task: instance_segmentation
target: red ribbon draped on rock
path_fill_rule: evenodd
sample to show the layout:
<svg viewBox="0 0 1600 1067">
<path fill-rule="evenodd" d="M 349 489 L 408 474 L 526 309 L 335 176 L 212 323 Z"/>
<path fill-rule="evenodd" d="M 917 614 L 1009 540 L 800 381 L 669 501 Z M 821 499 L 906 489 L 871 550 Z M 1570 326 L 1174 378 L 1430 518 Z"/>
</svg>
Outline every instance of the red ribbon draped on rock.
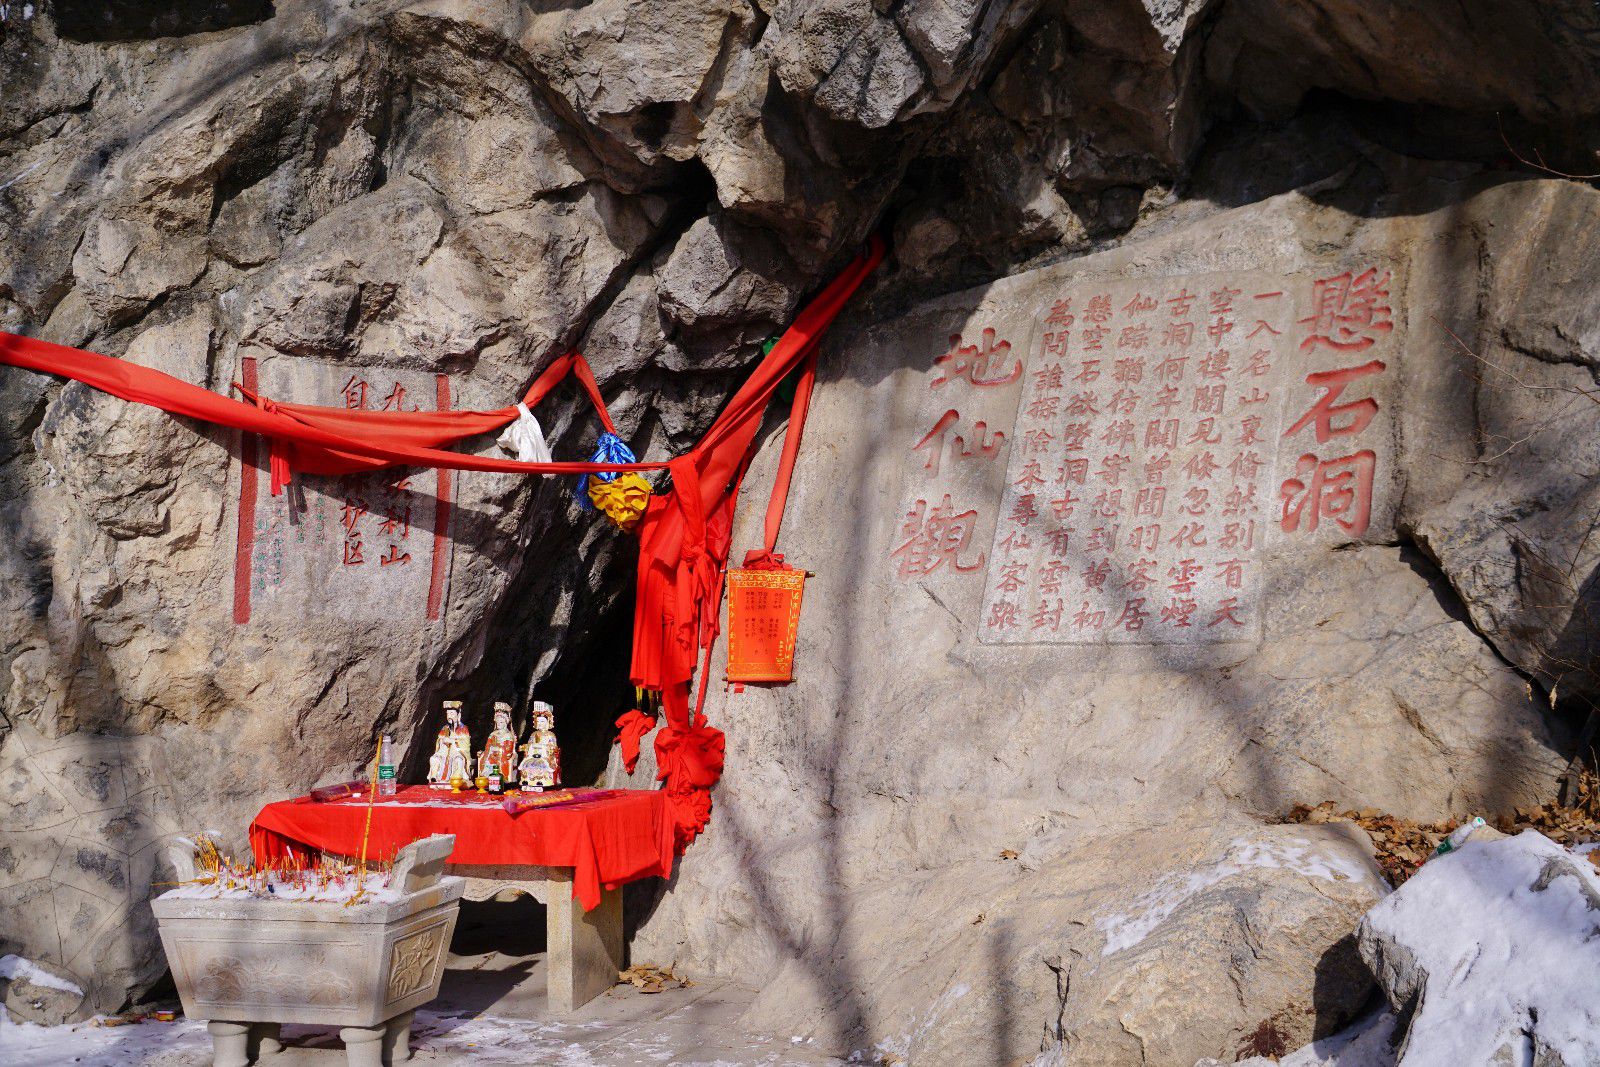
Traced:
<svg viewBox="0 0 1600 1067">
<path fill-rule="evenodd" d="M 259 395 L 236 382 L 233 387 L 263 411 L 282 414 L 303 425 L 342 435 L 358 435 L 368 442 L 389 438 L 415 445 L 435 447 L 499 429 L 517 417 L 517 407 L 486 411 L 425 412 L 378 411 L 280 403 Z M 277 496 L 289 481 L 293 470 L 320 475 L 341 475 L 370 471 L 393 465 L 390 460 L 332 449 L 305 441 L 275 436 L 270 438 L 271 495 Z M 616 432 L 592 371 L 582 355 L 574 351 L 559 356 L 539 375 L 520 403 L 532 410 L 569 374 L 579 382 L 607 432 Z"/>
<path fill-rule="evenodd" d="M 399 465 L 518 474 L 569 475 L 665 469 L 666 463 L 525 462 L 449 451 L 436 447 L 498 429 L 519 415 L 515 407 L 490 411 L 398 412 L 282 404 L 250 393 L 255 403 L 241 402 L 159 372 L 123 360 L 0 331 L 0 363 L 67 377 L 125 400 L 146 404 L 174 414 L 269 437 L 289 465 L 310 474 L 335 475 Z M 576 373 L 581 356 L 570 352 L 551 365 L 527 393 L 534 403 L 569 371 Z"/>
<path fill-rule="evenodd" d="M 634 685 L 660 692 L 668 724 L 656 741 L 660 772 L 677 823 L 679 851 L 704 828 L 711 808 L 709 792 L 721 776 L 723 734 L 703 723 L 704 684 L 692 715 L 688 705 L 689 684 L 701 652 L 707 664 L 715 637 L 737 493 L 769 400 L 785 376 L 814 355 L 822 333 L 884 256 L 884 243 L 878 237 L 805 307 L 691 451 L 669 463 L 525 462 L 449 451 L 439 447 L 502 427 L 518 415 L 514 407 L 492 411 L 402 412 L 356 410 L 281 403 L 250 393 L 244 403 L 127 361 L 0 331 L 0 363 L 71 378 L 123 399 L 270 438 L 275 493 L 295 470 L 330 476 L 399 465 L 506 473 L 556 475 L 669 469 L 673 491 L 654 496 L 641 522 L 632 675 Z M 569 352 L 546 368 L 524 398 L 530 407 L 570 372 L 577 377 L 611 430 L 598 389 L 582 357 Z M 791 435 L 796 448 L 814 366 L 812 362 L 791 416 Z M 767 520 L 781 510 L 781 496 L 776 495 Z M 793 466 L 792 448 L 786 443 L 784 464 Z"/>
</svg>

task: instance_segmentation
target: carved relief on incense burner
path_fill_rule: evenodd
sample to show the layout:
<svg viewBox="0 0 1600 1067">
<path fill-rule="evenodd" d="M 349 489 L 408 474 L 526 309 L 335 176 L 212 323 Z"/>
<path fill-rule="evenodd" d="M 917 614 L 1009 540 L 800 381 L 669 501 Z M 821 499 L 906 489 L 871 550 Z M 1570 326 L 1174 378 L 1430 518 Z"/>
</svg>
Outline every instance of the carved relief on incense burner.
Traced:
<svg viewBox="0 0 1600 1067">
<path fill-rule="evenodd" d="M 288 966 L 263 955 L 247 963 L 235 955 L 219 953 L 201 961 L 194 971 L 201 976 L 195 987 L 201 1000 L 212 1003 L 267 1005 L 286 1003 L 301 1003 L 335 1007 L 354 1004 L 356 995 L 355 986 L 349 979 L 316 966 L 320 961 L 297 960 L 295 966 Z"/>
<path fill-rule="evenodd" d="M 388 1001 L 398 1000 L 416 993 L 431 984 L 435 964 L 442 959 L 439 943 L 443 936 L 443 928 L 435 927 L 397 940 L 393 945 L 390 964 L 390 975 L 386 995 Z"/>
</svg>

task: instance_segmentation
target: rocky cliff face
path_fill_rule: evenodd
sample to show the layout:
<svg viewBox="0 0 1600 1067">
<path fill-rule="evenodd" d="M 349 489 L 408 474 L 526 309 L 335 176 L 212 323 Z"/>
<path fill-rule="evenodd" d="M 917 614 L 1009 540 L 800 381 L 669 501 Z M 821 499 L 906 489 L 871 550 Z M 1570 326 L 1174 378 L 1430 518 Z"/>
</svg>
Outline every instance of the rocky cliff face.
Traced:
<svg viewBox="0 0 1600 1067">
<path fill-rule="evenodd" d="M 252 378 L 279 400 L 498 408 L 568 345 L 586 352 L 635 451 L 662 458 L 692 442 L 765 338 L 878 227 L 891 233 L 895 253 L 829 355 L 793 519 L 793 555 L 822 576 L 806 619 L 800 686 L 718 705 L 732 745 L 718 822 L 646 924 L 640 949 L 751 977 L 797 967 L 811 993 L 793 1000 L 775 983 L 753 1023 L 796 1030 L 795 1003 L 825 1010 L 810 1033 L 845 1050 L 884 1042 L 934 1061 L 1002 1017 L 1001 1061 L 1062 1042 L 1118 1063 L 1122 1041 L 1077 958 L 1101 952 L 1091 881 L 1121 892 L 1109 855 L 1177 847 L 1143 834 L 1156 821 L 1218 827 L 1322 796 L 1422 813 L 1510 804 L 1547 791 L 1565 754 L 1558 703 L 1590 696 L 1595 304 L 1584 290 L 1596 204 L 1586 185 L 1520 174 L 1501 139 L 1568 171 L 1594 171 L 1600 17 L 1589 3 L 1066 2 L 524 4 L 516 0 L 126 4 L 110 17 L 45 2 L 0 6 L 0 327 L 134 359 L 218 390 Z M 355 770 L 386 729 L 418 760 L 440 696 L 554 699 L 575 770 L 598 775 L 621 702 L 632 545 L 574 508 L 569 485 L 490 476 L 301 482 L 288 499 L 269 497 L 250 443 L 34 375 L 0 371 L 0 947 L 59 965 L 89 989 L 82 1011 L 113 1009 L 160 975 L 146 908 L 156 839 L 181 825 L 241 826 L 261 802 Z M 988 641 L 997 508 L 1025 464 L 960 483 L 989 507 L 960 560 L 972 588 L 901 580 L 898 533 L 928 471 L 921 424 L 934 358 L 989 324 L 1036 371 L 1054 301 L 1097 280 L 1281 278 L 1294 301 L 1316 300 L 1315 282 L 1369 266 L 1388 272 L 1391 320 L 1371 451 L 1384 463 L 1366 528 L 1299 548 L 1264 540 L 1259 619 L 1241 648 Z M 993 962 L 1008 1008 L 935 1009 L 966 972 L 893 978 L 874 970 L 914 943 Z M 1218 1053 L 1253 1021 L 1242 1005 L 1188 1044 L 1140 1043 L 1150 1063 Z M 540 411 L 560 457 L 588 451 L 596 425 L 569 393 Z M 997 472 L 1021 462 L 1017 391 L 984 394 Z M 1233 869 L 1243 829 L 1201 831 L 1181 862 Z M 991 854 L 1042 834 L 1052 853 L 1000 884 Z M 1318 395 L 1278 359 L 1275 418 Z M 1257 522 L 1276 521 L 1289 467 L 1261 477 Z M 1284 1013 L 1317 1006 L 1305 975 L 1279 997 Z M 1018 915 L 1008 942 L 966 913 Z M 896 666 L 893 684 L 861 682 L 867 657 Z M 741 826 L 789 827 L 752 845 Z M 1165 852 L 1139 861 L 1159 881 Z"/>
</svg>

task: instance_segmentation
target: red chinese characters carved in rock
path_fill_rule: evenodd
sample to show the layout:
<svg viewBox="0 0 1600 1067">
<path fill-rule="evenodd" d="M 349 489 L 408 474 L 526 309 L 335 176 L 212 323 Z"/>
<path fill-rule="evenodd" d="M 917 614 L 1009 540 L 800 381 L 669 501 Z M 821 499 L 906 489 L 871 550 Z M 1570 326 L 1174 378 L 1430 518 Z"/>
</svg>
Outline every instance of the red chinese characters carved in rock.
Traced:
<svg viewBox="0 0 1600 1067">
<path fill-rule="evenodd" d="M 1376 456 L 1372 450 L 1362 450 L 1350 455 L 1325 461 L 1312 454 L 1301 455 L 1294 474 L 1279 487 L 1282 506 L 1281 527 L 1285 533 L 1314 533 L 1323 520 L 1333 520 L 1352 537 L 1360 537 L 1369 527 Z"/>
<path fill-rule="evenodd" d="M 1249 564 L 1261 546 L 1257 522 L 1271 521 L 1276 485 L 1265 483 L 1286 424 L 1312 405 L 1313 391 L 1284 418 L 1278 380 L 1288 370 L 1304 329 L 1283 287 L 1265 275 L 1187 277 L 1164 282 L 1097 282 L 1094 288 L 1051 296 L 1040 308 L 1033 363 L 1024 362 L 1015 425 L 979 621 L 980 635 L 991 642 L 1195 643 L 1248 640 L 1260 631 L 1258 580 Z M 1363 372 L 1311 365 L 1294 373 L 1322 372 L 1322 399 L 1301 428 L 1307 440 L 1290 455 L 1308 450 L 1315 427 L 1326 426 L 1335 434 L 1364 420 Z M 1355 310 L 1354 302 L 1326 303 L 1335 325 Z"/>
<path fill-rule="evenodd" d="M 950 350 L 935 359 L 934 367 L 941 373 L 930 382 L 930 388 L 937 389 L 958 380 L 964 380 L 976 387 L 991 387 L 1007 385 L 1018 380 L 1023 374 L 1022 360 L 1011 355 L 1011 342 L 998 338 L 994 328 L 982 329 L 980 344 L 963 344 L 960 333 L 950 337 Z"/>
<path fill-rule="evenodd" d="M 1309 329 L 1300 347 L 1304 352 L 1323 346 L 1342 351 L 1359 351 L 1371 347 L 1376 341 L 1375 335 L 1389 333 L 1393 327 L 1389 296 L 1390 273 L 1370 268 L 1358 274 L 1349 271 L 1330 277 L 1318 279 L 1313 283 L 1313 314 L 1299 321 Z"/>
<path fill-rule="evenodd" d="M 990 432 L 985 421 L 978 421 L 973 427 L 973 440 L 970 445 L 962 434 L 950 432 L 959 427 L 960 413 L 955 409 L 949 409 L 939 418 L 933 427 L 911 449 L 925 453 L 924 469 L 936 478 L 941 471 L 947 436 L 953 441 L 952 458 L 967 460 L 975 459 L 992 460 L 1006 439 L 1006 433 L 999 431 Z"/>
<path fill-rule="evenodd" d="M 1327 460 L 1308 452 L 1297 459 L 1294 473 L 1279 486 L 1280 513 L 1279 526 L 1286 533 L 1311 535 L 1329 520 L 1350 537 L 1360 537 L 1370 526 L 1377 454 L 1369 447 Z M 1324 346 L 1339 351 L 1361 351 L 1392 330 L 1392 312 L 1388 304 L 1389 274 L 1370 269 L 1358 273 L 1352 271 L 1313 282 L 1313 314 L 1299 321 L 1307 330 L 1300 350 L 1310 352 Z M 1375 358 L 1362 365 L 1313 372 L 1304 377 L 1307 384 L 1322 391 L 1306 411 L 1283 432 L 1285 439 L 1309 429 L 1318 444 L 1360 435 L 1369 427 L 1381 409 L 1376 398 L 1369 396 L 1340 403 L 1340 398 L 1351 384 L 1383 373 L 1387 364 Z"/>
<path fill-rule="evenodd" d="M 415 412 L 421 409 L 414 403 L 406 406 L 407 389 L 401 384 L 397 382 L 393 386 L 390 392 L 384 399 L 380 410 L 391 411 L 406 411 Z"/>
<path fill-rule="evenodd" d="M 1382 361 L 1374 360 L 1360 366 L 1308 374 L 1305 379 L 1307 383 L 1324 391 L 1302 417 L 1287 429 L 1283 436 L 1288 437 L 1311 425 L 1318 444 L 1327 443 L 1332 437 L 1357 435 L 1368 426 L 1379 411 L 1378 401 L 1369 397 L 1343 404 L 1334 403 L 1351 382 L 1364 376 L 1380 373 L 1387 367 Z"/>
<path fill-rule="evenodd" d="M 985 556 L 981 551 L 974 562 L 963 562 L 963 557 L 967 555 L 979 515 L 975 509 L 957 513 L 948 493 L 940 503 L 930 510 L 926 499 L 919 499 L 905 518 L 901 529 L 902 543 L 890 553 L 898 564 L 898 576 L 902 581 L 931 575 L 948 564 L 953 572 L 966 573 L 984 566 Z"/>
<path fill-rule="evenodd" d="M 368 514 L 368 508 L 358 497 L 352 496 L 345 498 L 341 511 L 341 524 L 344 529 L 342 561 L 345 566 L 357 566 L 365 562 L 360 521 Z"/>
<path fill-rule="evenodd" d="M 408 475 L 391 484 L 374 486 L 372 478 L 349 478 L 340 516 L 343 535 L 341 562 L 346 567 L 360 567 L 368 563 L 366 539 L 370 531 L 363 526 L 362 519 L 383 515 L 376 530 L 380 543 L 387 542 L 387 548 L 376 558 L 380 569 L 412 563 L 412 553 L 402 550 L 411 532 L 412 506 L 409 501 L 410 480 Z M 382 388 L 353 373 L 339 389 L 346 408 L 367 409 L 369 396 L 376 396 Z M 419 411 L 418 405 L 407 401 L 408 389 L 395 381 L 382 399 L 379 410 L 394 411 Z"/>
<path fill-rule="evenodd" d="M 347 409 L 367 409 L 367 396 L 370 386 L 368 382 L 355 375 L 351 375 L 341 388 L 341 396 Z"/>
</svg>

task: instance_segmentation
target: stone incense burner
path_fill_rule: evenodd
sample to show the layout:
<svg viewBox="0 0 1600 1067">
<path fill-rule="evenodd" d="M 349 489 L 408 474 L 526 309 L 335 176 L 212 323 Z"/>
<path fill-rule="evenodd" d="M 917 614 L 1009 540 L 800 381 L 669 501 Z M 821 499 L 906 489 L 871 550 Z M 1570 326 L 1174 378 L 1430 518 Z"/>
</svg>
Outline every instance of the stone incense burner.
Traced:
<svg viewBox="0 0 1600 1067">
<path fill-rule="evenodd" d="M 243 1067 L 279 1049 L 280 1024 L 339 1025 L 351 1067 L 378 1067 L 410 1058 L 409 1036 L 414 1010 L 436 997 L 464 886 L 461 878 L 441 876 L 444 864 L 454 845 L 454 836 L 438 835 L 410 844 L 397 855 L 389 889 L 361 903 L 196 896 L 175 891 L 153 900 L 152 906 L 184 1010 L 190 1018 L 207 1020 L 214 1044 L 214 1067 Z M 171 850 L 181 881 L 195 877 L 192 843 L 181 839 Z"/>
</svg>

